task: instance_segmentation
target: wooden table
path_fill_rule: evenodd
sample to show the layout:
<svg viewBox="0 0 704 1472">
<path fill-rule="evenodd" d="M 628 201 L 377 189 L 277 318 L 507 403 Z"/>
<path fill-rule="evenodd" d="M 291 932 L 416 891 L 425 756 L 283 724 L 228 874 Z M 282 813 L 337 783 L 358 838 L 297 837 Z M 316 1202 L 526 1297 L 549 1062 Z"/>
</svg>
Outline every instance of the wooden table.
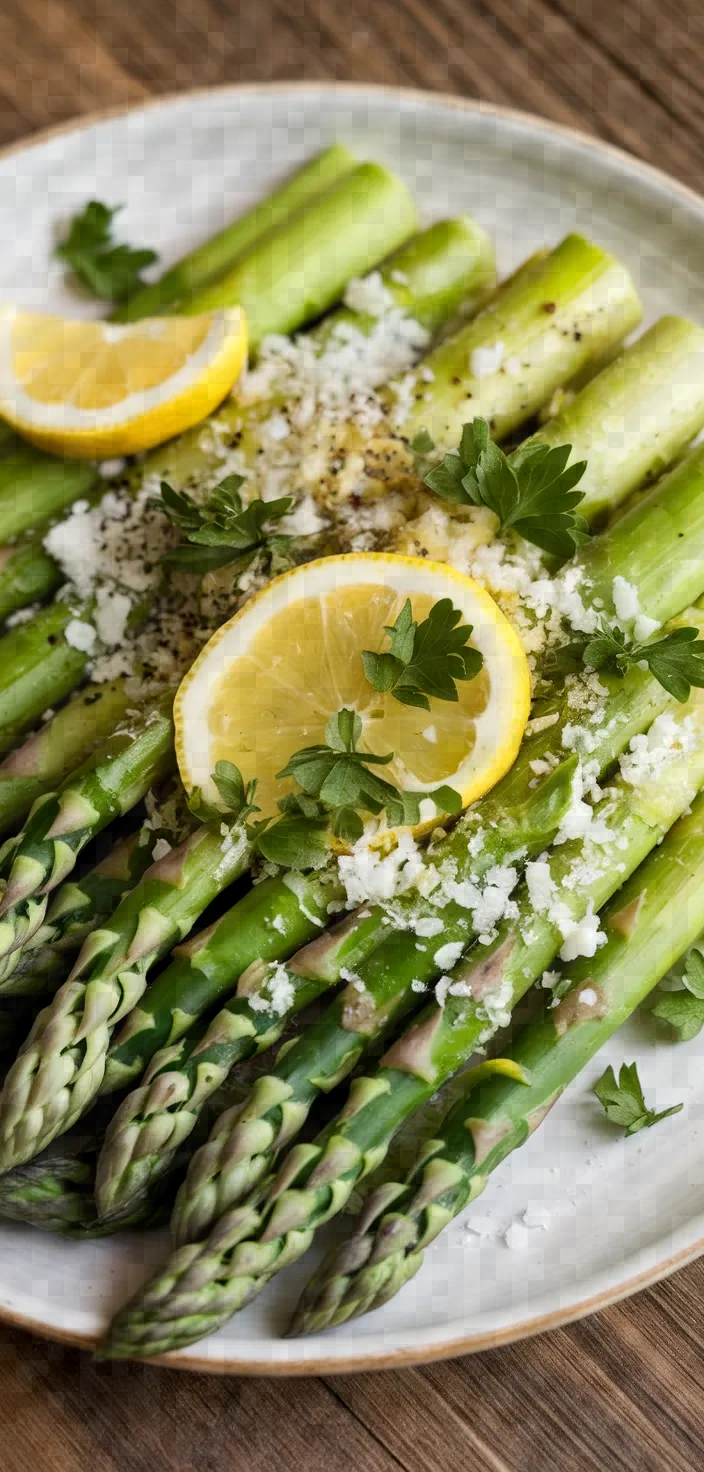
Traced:
<svg viewBox="0 0 704 1472">
<path fill-rule="evenodd" d="M 704 1465 L 704 1259 L 653 1290 L 572 1327 L 502 1350 L 422 1369 L 297 1381 L 219 1379 L 133 1365 L 95 1366 L 87 1356 L 0 1328 L 0 1467 L 6 1472 L 303 1472 L 438 1472 L 455 1467 L 464 1472 L 699 1472 Z M 236 81 L 306 78 L 359 80 L 453 91 L 532 111 L 599 134 L 701 189 L 704 175 L 704 5 L 698 0 L 246 0 L 0 0 L 0 145 L 80 113 L 141 100 L 157 92 Z"/>
</svg>

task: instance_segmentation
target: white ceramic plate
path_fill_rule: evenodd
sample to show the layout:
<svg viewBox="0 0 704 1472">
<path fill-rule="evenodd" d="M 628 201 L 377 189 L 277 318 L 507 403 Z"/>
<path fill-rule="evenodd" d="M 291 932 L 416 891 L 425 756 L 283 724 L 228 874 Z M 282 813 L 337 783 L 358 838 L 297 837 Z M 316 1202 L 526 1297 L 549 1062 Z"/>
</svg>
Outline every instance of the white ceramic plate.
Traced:
<svg viewBox="0 0 704 1472">
<path fill-rule="evenodd" d="M 166 99 L 140 110 L 60 129 L 0 157 L 0 297 L 38 309 L 77 310 L 49 256 L 55 226 L 91 197 L 127 204 L 119 225 L 129 240 L 161 247 L 168 261 L 213 231 L 308 155 L 335 139 L 400 171 L 417 194 L 425 220 L 468 209 L 494 234 L 503 272 L 538 247 L 576 227 L 624 257 L 643 291 L 649 320 L 667 310 L 704 317 L 704 202 L 683 187 L 612 148 L 530 117 L 422 93 L 318 84 L 227 89 Z M 312 1255 L 275 1281 L 260 1299 L 210 1340 L 172 1358 L 174 1364 L 201 1370 L 290 1374 L 394 1365 L 469 1352 L 566 1322 L 651 1282 L 704 1251 L 704 1042 L 654 1048 L 651 1023 L 634 1020 L 564 1096 L 541 1130 L 499 1170 L 482 1200 L 434 1244 L 418 1277 L 386 1308 L 331 1333 L 293 1342 L 278 1336 L 311 1267 Z M 89 1345 L 96 1341 L 109 1315 L 139 1284 L 164 1252 L 166 1238 L 133 1236 L 79 1246 L 16 1227 L 0 1227 L 0 1316 L 56 1338 Z M 637 1059 L 647 1097 L 661 1108 L 684 1098 L 685 1112 L 625 1142 L 604 1121 L 589 1088 L 607 1062 Z M 499 1233 L 539 1205 L 548 1208 L 548 1226 L 516 1233 L 524 1242 L 509 1250 Z M 490 1230 L 483 1240 L 466 1229 L 471 1219 Z"/>
</svg>

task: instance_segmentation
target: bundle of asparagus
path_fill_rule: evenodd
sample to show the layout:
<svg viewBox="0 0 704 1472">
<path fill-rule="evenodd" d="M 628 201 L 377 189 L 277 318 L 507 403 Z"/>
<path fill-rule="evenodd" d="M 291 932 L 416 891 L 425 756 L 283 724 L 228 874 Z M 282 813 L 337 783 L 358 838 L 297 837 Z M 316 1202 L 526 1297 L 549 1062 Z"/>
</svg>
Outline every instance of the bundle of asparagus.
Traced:
<svg viewBox="0 0 704 1472">
<path fill-rule="evenodd" d="M 177 1249 L 167 1266 L 115 1322 L 107 1352 L 143 1355 L 189 1343 L 223 1322 L 301 1251 L 384 1153 L 396 1130 L 469 1056 L 560 954 L 585 954 L 603 918 L 681 841 L 695 857 L 695 829 L 675 828 L 653 858 L 652 851 L 694 798 L 704 777 L 704 707 L 697 693 L 683 707 L 647 658 L 596 676 L 551 677 L 550 650 L 537 670 L 534 722 L 509 775 L 421 857 L 427 883 L 327 927 L 347 896 L 336 861 L 319 871 L 270 874 L 197 935 L 184 940 L 206 908 L 252 861 L 248 806 L 180 835 L 151 819 L 82 878 L 72 873 L 81 850 L 167 776 L 173 763 L 170 689 L 136 710 L 132 681 L 141 646 L 132 640 L 130 677 L 87 687 L 18 749 L 17 742 L 94 669 L 92 635 L 102 588 L 72 585 L 61 600 L 4 635 L 2 750 L 13 752 L 0 769 L 0 822 L 26 825 L 0 852 L 0 986 L 26 1020 L 47 995 L 0 1093 L 0 1204 L 80 1235 L 148 1218 L 160 1178 L 193 1156 L 173 1217 Z M 493 283 L 492 248 L 472 221 L 449 221 L 414 236 L 414 207 L 398 180 L 336 148 L 116 312 L 123 321 L 157 310 L 197 311 L 244 302 L 261 367 L 210 424 L 153 453 L 117 484 L 140 507 L 159 476 L 202 495 L 233 467 L 244 478 L 245 496 L 311 493 L 305 453 L 324 448 L 329 457 L 314 489 L 325 528 L 293 535 L 294 561 L 350 546 L 357 503 L 384 499 L 391 510 L 372 545 L 423 551 L 429 517 L 438 538 L 438 504 L 421 483 L 418 455 L 458 443 L 466 419 L 485 417 L 496 440 L 513 434 L 565 387 L 574 386 L 532 441 L 587 461 L 580 511 L 597 534 L 576 551 L 559 590 L 575 589 L 591 619 L 621 620 L 619 584 L 653 627 L 674 620 L 665 634 L 702 623 L 690 605 L 704 594 L 704 452 L 695 452 L 644 495 L 641 489 L 677 459 L 704 423 L 703 332 L 678 318 L 666 318 L 595 375 L 640 318 L 640 303 L 623 266 L 579 236 L 532 258 L 466 323 L 418 356 L 461 307 L 475 307 Z M 369 1235 L 391 1197 L 368 1212 L 353 1263 L 333 1264 L 299 1322 L 308 1329 L 383 1301 L 417 1266 L 423 1241 L 471 1195 L 482 1160 L 461 1149 L 452 1119 L 438 1176 L 394 1188 L 401 1203 L 400 1243 L 384 1218 L 373 1244 Z M 78 496 L 102 506 L 94 472 L 18 450 L 10 439 L 0 465 L 22 454 L 34 488 L 10 520 L 0 522 L 11 542 L 0 557 L 0 617 L 29 608 L 65 580 L 44 545 L 46 526 Z M 266 334 L 296 330 L 338 301 L 349 278 L 380 263 L 379 274 L 291 349 L 324 376 L 344 335 L 377 347 L 384 310 L 404 322 L 403 347 L 340 395 L 327 419 L 302 401 L 315 381 L 291 382 L 291 355 L 269 347 Z M 342 980 L 347 986 L 195 1148 L 219 1086 L 238 1062 L 273 1045 L 290 1016 Z M 104 1095 L 137 1081 L 89 1157 L 25 1165 Z M 377 1072 L 354 1080 L 345 1110 L 311 1143 L 294 1145 L 274 1178 L 277 1155 L 298 1135 L 314 1104 L 383 1037 L 392 1045 Z M 197 642 L 250 592 L 212 562 L 201 587 Z M 149 581 L 147 622 L 188 609 L 198 578 Z M 272 420 L 293 395 L 302 430 L 284 450 L 263 452 Z M 527 635 L 539 614 L 502 585 L 495 595 Z M 275 567 L 265 538 L 244 548 L 261 582 Z M 481 903 L 503 887 L 505 918 L 481 919 Z M 607 994 L 610 939 L 589 966 Z M 468 523 L 462 508 L 443 515 L 447 540 Z M 155 982 L 147 976 L 177 940 L 182 943 Z M 499 561 L 518 547 L 510 532 L 498 537 Z M 645 732 L 658 766 L 637 764 Z M 576 722 L 575 689 L 591 701 L 589 715 Z M 601 532 L 604 522 L 637 490 L 642 493 Z"/>
</svg>

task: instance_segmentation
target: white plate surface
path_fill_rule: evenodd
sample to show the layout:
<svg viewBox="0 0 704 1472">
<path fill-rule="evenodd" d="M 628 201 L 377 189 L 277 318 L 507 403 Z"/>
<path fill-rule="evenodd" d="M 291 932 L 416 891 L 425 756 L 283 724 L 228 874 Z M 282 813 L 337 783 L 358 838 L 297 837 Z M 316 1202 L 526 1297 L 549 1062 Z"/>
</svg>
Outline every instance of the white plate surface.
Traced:
<svg viewBox="0 0 704 1472">
<path fill-rule="evenodd" d="M 354 86 L 233 88 L 166 99 L 144 109 L 59 130 L 0 157 L 0 297 L 32 308 L 76 311 L 76 296 L 67 294 L 50 253 L 55 228 L 90 197 L 127 205 L 119 223 L 125 239 L 161 248 L 167 262 L 215 230 L 306 157 L 334 139 L 399 170 L 417 194 L 425 221 L 467 209 L 493 233 L 503 273 L 535 248 L 581 229 L 625 258 L 645 296 L 647 321 L 668 310 L 704 318 L 704 200 L 615 150 L 539 120 L 431 95 Z M 210 1340 L 172 1358 L 172 1364 L 204 1370 L 290 1374 L 398 1364 L 482 1349 L 579 1316 L 662 1276 L 704 1249 L 704 1041 L 655 1048 L 652 1024 L 645 1017 L 631 1022 L 563 1097 L 541 1130 L 499 1170 L 482 1199 L 429 1249 L 422 1272 L 391 1305 L 336 1332 L 289 1342 L 278 1335 L 311 1267 L 312 1255 L 281 1276 L 258 1301 Z M 111 1311 L 132 1292 L 164 1253 L 165 1238 L 131 1236 L 78 1247 L 20 1227 L 0 1226 L 0 1316 L 58 1338 L 89 1344 L 96 1341 Z M 605 1123 L 589 1089 L 607 1062 L 637 1059 L 646 1094 L 661 1109 L 684 1098 L 685 1112 L 626 1142 Z M 523 1232 L 523 1245 L 508 1249 L 498 1233 L 539 1204 L 549 1207 L 548 1226 Z M 492 1232 L 482 1242 L 465 1224 L 479 1217 Z"/>
</svg>

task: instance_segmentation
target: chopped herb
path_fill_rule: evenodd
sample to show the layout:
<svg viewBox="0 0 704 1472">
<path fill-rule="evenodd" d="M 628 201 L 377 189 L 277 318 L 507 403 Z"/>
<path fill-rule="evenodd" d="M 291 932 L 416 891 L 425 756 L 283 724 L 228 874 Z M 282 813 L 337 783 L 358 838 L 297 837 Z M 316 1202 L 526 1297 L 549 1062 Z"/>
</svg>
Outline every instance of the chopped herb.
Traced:
<svg viewBox="0 0 704 1472">
<path fill-rule="evenodd" d="M 170 519 L 184 534 L 186 543 L 173 549 L 163 558 L 164 564 L 200 575 L 231 564 L 238 578 L 257 557 L 265 561 L 269 576 L 290 566 L 289 547 L 292 538 L 270 531 L 270 525 L 288 513 L 294 504 L 292 498 L 284 497 L 267 503 L 256 497 L 245 507 L 239 492 L 245 478 L 233 473 L 217 485 L 206 503 L 201 506 L 185 492 L 177 492 L 166 482 L 162 480 L 160 504 Z"/>
<path fill-rule="evenodd" d="M 583 656 L 584 664 L 593 669 L 608 669 L 622 677 L 630 667 L 644 662 L 655 679 L 678 701 L 684 702 L 689 698 L 691 686 L 704 687 L 704 641 L 699 638 L 699 631 L 693 627 L 678 628 L 654 641 L 640 644 L 630 641 L 620 629 L 609 626 L 602 618 L 600 632 L 587 643 Z"/>
<path fill-rule="evenodd" d="M 567 559 L 588 535 L 587 522 L 573 510 L 583 498 L 583 493 L 573 489 L 582 477 L 586 468 L 584 461 L 568 466 L 571 445 L 550 448 L 539 440 L 529 441 L 507 456 L 491 439 L 488 421 L 478 418 L 464 425 L 458 450 L 448 454 L 424 476 L 424 483 L 444 500 L 467 505 L 486 505 L 498 516 L 502 532 L 512 527 L 526 539 L 551 554 Z"/>
<path fill-rule="evenodd" d="M 112 236 L 112 220 L 122 207 L 109 207 L 98 201 L 90 201 L 81 213 L 72 218 L 66 238 L 55 248 L 55 255 L 66 263 L 77 277 L 99 298 L 117 303 L 123 302 L 133 293 L 144 285 L 140 272 L 159 258 L 154 250 L 115 243 Z"/>
<path fill-rule="evenodd" d="M 636 1065 L 623 1063 L 621 1067 L 617 1085 L 613 1068 L 609 1065 L 592 1090 L 602 1105 L 609 1120 L 624 1128 L 627 1137 L 683 1110 L 683 1103 L 678 1104 L 658 1113 L 646 1107 Z"/>
<path fill-rule="evenodd" d="M 351 844 L 362 836 L 364 827 L 360 813 L 380 814 L 384 811 L 391 827 L 420 821 L 420 803 L 426 797 L 432 797 L 440 812 L 455 813 L 461 809 L 461 796 L 445 784 L 430 793 L 400 791 L 370 768 L 389 765 L 394 754 L 377 755 L 357 749 L 363 728 L 360 716 L 348 709 L 342 709 L 330 718 L 326 726 L 326 743 L 304 748 L 293 754 L 277 777 L 292 777 L 301 791 L 284 797 L 278 804 L 282 816 L 259 834 L 259 847 L 264 856 L 274 862 L 295 868 L 321 867 L 329 853 L 327 838 L 330 833 Z"/>
<path fill-rule="evenodd" d="M 238 820 L 244 821 L 251 815 L 259 811 L 254 802 L 257 785 L 256 779 L 245 784 L 239 769 L 230 761 L 217 761 L 212 778 L 222 802 L 222 807 L 217 807 L 205 801 L 200 788 L 194 788 L 188 797 L 188 807 L 201 822 L 208 823 L 221 822 L 224 816 L 231 822 Z"/>
<path fill-rule="evenodd" d="M 697 1036 L 704 1026 L 704 957 L 699 949 L 693 947 L 687 958 L 682 977 L 684 984 L 683 990 L 661 994 L 652 1010 L 654 1016 L 670 1025 L 678 1035 L 680 1041 L 688 1041 Z"/>
<path fill-rule="evenodd" d="M 431 609 L 427 618 L 419 624 L 413 620 L 411 602 L 407 599 L 394 625 L 384 628 L 391 641 L 391 651 L 378 654 L 365 649 L 362 656 L 366 678 L 376 690 L 391 693 L 399 703 L 431 710 L 428 696 L 449 701 L 459 700 L 455 681 L 474 679 L 483 666 L 482 655 L 475 649 L 465 647 L 472 632 L 472 626 L 461 624 L 461 612 L 454 608 L 450 598 L 438 601 Z"/>
</svg>

